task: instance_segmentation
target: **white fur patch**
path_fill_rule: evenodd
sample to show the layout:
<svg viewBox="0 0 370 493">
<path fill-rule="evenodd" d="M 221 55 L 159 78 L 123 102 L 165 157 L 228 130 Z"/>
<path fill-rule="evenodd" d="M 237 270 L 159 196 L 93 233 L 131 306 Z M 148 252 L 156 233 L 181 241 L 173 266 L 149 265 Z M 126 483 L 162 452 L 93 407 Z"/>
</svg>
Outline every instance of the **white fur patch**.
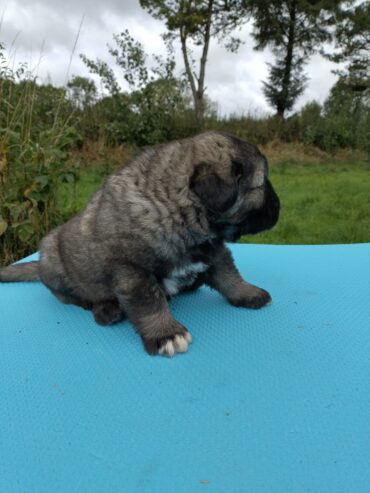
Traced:
<svg viewBox="0 0 370 493">
<path fill-rule="evenodd" d="M 188 345 L 192 342 L 192 338 L 190 332 L 186 332 L 185 336 L 177 334 L 172 342 L 172 340 L 167 341 L 159 350 L 159 354 L 164 356 L 171 357 L 178 353 L 183 353 L 188 351 Z"/>
<path fill-rule="evenodd" d="M 179 284 L 177 279 L 175 278 L 167 278 L 163 279 L 163 284 L 168 295 L 173 296 L 177 294 L 179 290 Z"/>
<path fill-rule="evenodd" d="M 183 288 L 187 286 L 192 284 L 195 280 L 198 274 L 205 271 L 208 267 L 208 265 L 201 262 L 197 262 L 195 263 L 191 263 L 180 268 L 176 268 L 171 272 L 170 277 L 162 279 L 163 285 L 167 293 L 171 296 L 175 295 Z"/>
</svg>

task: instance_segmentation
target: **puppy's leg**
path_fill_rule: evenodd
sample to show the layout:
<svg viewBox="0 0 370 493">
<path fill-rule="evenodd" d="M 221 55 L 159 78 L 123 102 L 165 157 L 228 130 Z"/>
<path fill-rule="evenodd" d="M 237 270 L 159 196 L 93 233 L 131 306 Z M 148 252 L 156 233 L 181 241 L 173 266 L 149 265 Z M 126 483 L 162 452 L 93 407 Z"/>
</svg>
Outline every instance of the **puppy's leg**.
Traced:
<svg viewBox="0 0 370 493">
<path fill-rule="evenodd" d="M 161 354 L 167 356 L 172 356 L 177 352 L 186 352 L 191 341 L 191 336 L 184 326 L 175 320 L 170 313 L 165 293 L 164 292 L 153 275 L 138 267 L 133 267 L 129 266 L 121 272 L 120 280 L 116 283 L 115 292 L 121 307 L 133 324 L 143 340 L 144 346 L 147 352 L 152 355 Z"/>
<path fill-rule="evenodd" d="M 214 256 L 214 262 L 207 272 L 206 283 L 211 287 L 217 290 L 233 305 L 238 307 L 259 308 L 271 302 L 271 297 L 268 292 L 244 281 L 237 269 L 235 265 L 230 251 L 224 244 Z"/>
</svg>

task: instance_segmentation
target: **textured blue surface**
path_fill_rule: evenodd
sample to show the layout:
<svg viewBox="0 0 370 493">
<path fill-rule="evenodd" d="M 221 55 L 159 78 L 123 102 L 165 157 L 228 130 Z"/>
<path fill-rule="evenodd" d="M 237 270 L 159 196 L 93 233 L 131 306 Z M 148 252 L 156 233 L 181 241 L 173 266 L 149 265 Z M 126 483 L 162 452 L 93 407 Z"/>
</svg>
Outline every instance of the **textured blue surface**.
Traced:
<svg viewBox="0 0 370 493">
<path fill-rule="evenodd" d="M 193 334 L 193 342 L 188 353 L 169 359 L 147 356 L 128 321 L 106 329 L 96 325 L 90 313 L 76 307 L 62 305 L 40 283 L 0 284 L 0 492 L 110 492 L 129 492 L 302 493 L 368 493 L 370 489 L 370 245 L 308 247 L 236 245 L 232 247 L 238 268 L 248 280 L 270 291 L 274 304 L 258 311 L 230 307 L 217 293 L 204 288 L 194 294 L 181 295 L 171 303 L 173 313 Z"/>
</svg>

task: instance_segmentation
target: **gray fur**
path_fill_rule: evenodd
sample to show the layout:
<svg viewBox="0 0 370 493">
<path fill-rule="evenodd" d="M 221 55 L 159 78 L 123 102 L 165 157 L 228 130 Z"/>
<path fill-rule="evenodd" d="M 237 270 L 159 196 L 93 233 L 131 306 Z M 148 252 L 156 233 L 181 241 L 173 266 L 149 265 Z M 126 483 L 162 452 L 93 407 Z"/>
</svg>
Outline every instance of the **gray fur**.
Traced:
<svg viewBox="0 0 370 493">
<path fill-rule="evenodd" d="M 278 218 L 279 201 L 267 178 L 267 161 L 256 147 L 221 132 L 206 132 L 195 137 L 145 149 L 125 167 L 109 177 L 92 198 L 85 209 L 65 224 L 50 232 L 42 241 L 40 247 L 40 262 L 7 267 L 0 271 L 0 281 L 35 280 L 39 278 L 62 302 L 76 304 L 92 311 L 97 322 L 103 324 L 113 323 L 127 316 L 140 334 L 148 353 L 173 355 L 176 350 L 183 352 L 191 338 L 185 328 L 171 316 L 167 299 L 176 292 L 194 289 L 205 283 L 221 292 L 233 305 L 258 308 L 271 300 L 267 292 L 245 282 L 238 273 L 224 240 L 235 240 L 243 234 L 252 233 L 274 226 Z"/>
<path fill-rule="evenodd" d="M 0 282 L 8 282 L 31 281 L 40 281 L 39 268 L 39 261 L 33 261 L 31 262 L 25 262 L 13 265 L 8 266 L 0 270 Z"/>
</svg>

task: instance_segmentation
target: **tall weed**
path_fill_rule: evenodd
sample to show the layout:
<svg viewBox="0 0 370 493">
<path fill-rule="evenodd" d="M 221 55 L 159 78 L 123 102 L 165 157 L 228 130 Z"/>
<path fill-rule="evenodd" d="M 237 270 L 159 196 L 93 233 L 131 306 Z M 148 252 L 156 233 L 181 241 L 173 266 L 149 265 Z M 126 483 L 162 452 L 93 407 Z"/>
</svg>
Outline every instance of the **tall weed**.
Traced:
<svg viewBox="0 0 370 493">
<path fill-rule="evenodd" d="M 53 106 L 60 103 L 53 97 L 49 99 L 50 113 L 39 105 L 45 105 L 44 90 L 36 82 L 37 77 L 24 65 L 15 70 L 10 67 L 4 54 L 4 46 L 0 44 L 0 250 L 1 254 L 0 263 L 6 264 L 32 252 L 37 249 L 40 239 L 50 230 L 66 219 L 63 206 L 57 201 L 57 190 L 61 182 L 73 183 L 78 179 L 79 171 L 77 166 L 71 166 L 68 162 L 71 150 L 79 137 L 75 129 L 69 125 L 68 117 L 62 114 L 55 120 Z M 59 96 L 63 96 L 61 90 L 56 90 Z M 42 113 L 43 118 L 38 117 L 38 113 Z M 50 94 L 55 97 L 55 90 Z"/>
</svg>

